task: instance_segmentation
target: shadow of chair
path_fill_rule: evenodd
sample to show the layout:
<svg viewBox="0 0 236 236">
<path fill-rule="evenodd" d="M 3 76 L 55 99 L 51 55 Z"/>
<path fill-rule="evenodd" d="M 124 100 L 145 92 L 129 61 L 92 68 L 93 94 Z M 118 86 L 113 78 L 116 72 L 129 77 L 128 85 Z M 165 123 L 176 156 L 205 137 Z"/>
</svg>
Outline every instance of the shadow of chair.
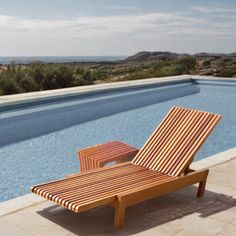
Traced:
<svg viewBox="0 0 236 236">
<path fill-rule="evenodd" d="M 236 206 L 236 200 L 231 196 L 213 192 L 208 190 L 205 191 L 205 196 L 202 198 L 196 198 L 197 187 L 191 186 L 174 193 L 169 194 L 165 196 L 153 199 L 127 208 L 126 221 L 124 228 L 121 230 L 116 230 L 112 227 L 114 212 L 113 208 L 106 206 L 99 207 L 88 211 L 77 214 L 56 205 L 46 208 L 37 213 L 55 223 L 58 224 L 67 230 L 77 235 L 133 235 L 161 225 L 165 223 L 180 219 L 190 214 L 197 213 L 199 217 L 206 218 L 212 215 L 226 210 Z"/>
</svg>

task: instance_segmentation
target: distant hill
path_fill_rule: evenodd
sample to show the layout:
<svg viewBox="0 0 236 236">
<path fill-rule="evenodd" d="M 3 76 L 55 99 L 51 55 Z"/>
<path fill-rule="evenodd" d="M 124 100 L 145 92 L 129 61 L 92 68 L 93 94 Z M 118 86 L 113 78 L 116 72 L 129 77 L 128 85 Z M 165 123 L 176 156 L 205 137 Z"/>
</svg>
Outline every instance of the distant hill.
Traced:
<svg viewBox="0 0 236 236">
<path fill-rule="evenodd" d="M 169 52 L 168 51 L 164 52 L 156 51 L 158 52 L 143 51 L 135 54 L 126 58 L 125 60 L 130 61 L 134 61 L 155 60 L 174 59 L 179 57 L 180 55 L 180 54 Z"/>
<path fill-rule="evenodd" d="M 179 53 L 175 53 L 167 51 L 142 51 L 135 54 L 124 59 L 123 62 L 127 64 L 138 65 L 145 65 L 145 70 L 150 67 L 154 64 L 163 65 L 162 63 L 165 62 L 172 63 L 172 66 L 176 66 L 176 61 L 178 64 L 178 60 L 182 60 L 181 58 L 187 57 L 191 57 L 191 59 L 195 60 L 196 64 L 195 63 L 195 68 L 191 73 L 202 75 L 220 76 L 231 77 L 236 77 L 236 52 L 230 53 L 209 53 L 203 52 L 192 54 Z"/>
<path fill-rule="evenodd" d="M 220 58 L 225 59 L 236 59 L 236 52 L 228 54 L 222 53 L 205 53 L 205 52 L 193 54 L 187 54 L 175 53 L 167 51 L 153 51 L 155 52 L 147 51 L 142 51 L 126 58 L 125 61 L 137 61 L 135 62 L 142 61 L 153 61 L 166 60 L 170 60 L 182 57 L 189 56 L 196 57 L 194 58 L 201 59 L 208 59 L 206 58 L 212 59 L 216 59 Z"/>
</svg>

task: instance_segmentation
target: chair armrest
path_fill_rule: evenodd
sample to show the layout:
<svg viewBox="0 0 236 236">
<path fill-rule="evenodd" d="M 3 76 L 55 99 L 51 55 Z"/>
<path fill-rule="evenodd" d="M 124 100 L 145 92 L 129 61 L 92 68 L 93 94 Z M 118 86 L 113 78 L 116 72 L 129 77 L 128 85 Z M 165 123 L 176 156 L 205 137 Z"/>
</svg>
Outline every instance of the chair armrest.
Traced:
<svg viewBox="0 0 236 236">
<path fill-rule="evenodd" d="M 209 171 L 208 169 L 201 169 L 203 170 L 194 171 L 187 174 L 183 176 L 175 177 L 171 180 L 167 182 L 158 184 L 159 183 L 155 183 L 144 186 L 141 186 L 135 189 L 132 189 L 117 195 L 117 198 L 122 199 L 124 199 L 123 200 L 127 206 L 133 205 L 143 201 L 151 199 L 177 190 L 200 182 L 205 181 L 206 181 Z"/>
</svg>

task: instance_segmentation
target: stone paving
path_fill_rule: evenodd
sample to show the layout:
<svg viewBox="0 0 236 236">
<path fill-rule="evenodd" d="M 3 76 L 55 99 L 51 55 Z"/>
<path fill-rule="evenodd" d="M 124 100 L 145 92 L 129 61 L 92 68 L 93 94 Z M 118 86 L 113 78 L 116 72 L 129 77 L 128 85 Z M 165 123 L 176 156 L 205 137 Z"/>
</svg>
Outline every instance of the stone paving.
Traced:
<svg viewBox="0 0 236 236">
<path fill-rule="evenodd" d="M 127 210 L 125 226 L 122 230 L 116 230 L 112 228 L 114 211 L 111 207 L 105 206 L 90 210 L 82 213 L 76 214 L 47 201 L 41 201 L 41 198 L 31 195 L 24 197 L 25 200 L 14 200 L 8 201 L 8 206 L 11 211 L 7 212 L 7 205 L 3 203 L 0 204 L 1 215 L 0 220 L 0 235 L 9 236 L 20 235 L 24 236 L 31 235 L 56 235 L 60 236 L 79 235 L 141 235 L 182 236 L 211 235 L 236 236 L 236 159 L 234 158 L 230 161 L 211 167 L 206 190 L 204 198 L 196 198 L 197 186 L 191 186 L 184 189 L 128 208 Z M 16 207 L 17 203 L 22 205 L 20 209 L 12 210 Z M 26 206 L 27 198 L 32 202 L 30 206 Z"/>
</svg>

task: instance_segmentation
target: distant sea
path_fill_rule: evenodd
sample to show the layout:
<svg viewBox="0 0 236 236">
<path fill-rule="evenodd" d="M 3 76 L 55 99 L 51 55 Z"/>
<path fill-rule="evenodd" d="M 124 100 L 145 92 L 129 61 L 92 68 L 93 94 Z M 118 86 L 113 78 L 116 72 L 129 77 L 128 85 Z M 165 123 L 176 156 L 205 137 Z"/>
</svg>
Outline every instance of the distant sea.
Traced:
<svg viewBox="0 0 236 236">
<path fill-rule="evenodd" d="M 93 62 L 108 61 L 112 61 L 121 60 L 127 57 L 125 56 L 36 56 L 34 57 L 0 57 L 0 64 L 4 65 L 11 64 L 28 64 L 34 62 L 39 62 L 37 61 L 48 63 L 64 63 L 83 62 Z"/>
</svg>

